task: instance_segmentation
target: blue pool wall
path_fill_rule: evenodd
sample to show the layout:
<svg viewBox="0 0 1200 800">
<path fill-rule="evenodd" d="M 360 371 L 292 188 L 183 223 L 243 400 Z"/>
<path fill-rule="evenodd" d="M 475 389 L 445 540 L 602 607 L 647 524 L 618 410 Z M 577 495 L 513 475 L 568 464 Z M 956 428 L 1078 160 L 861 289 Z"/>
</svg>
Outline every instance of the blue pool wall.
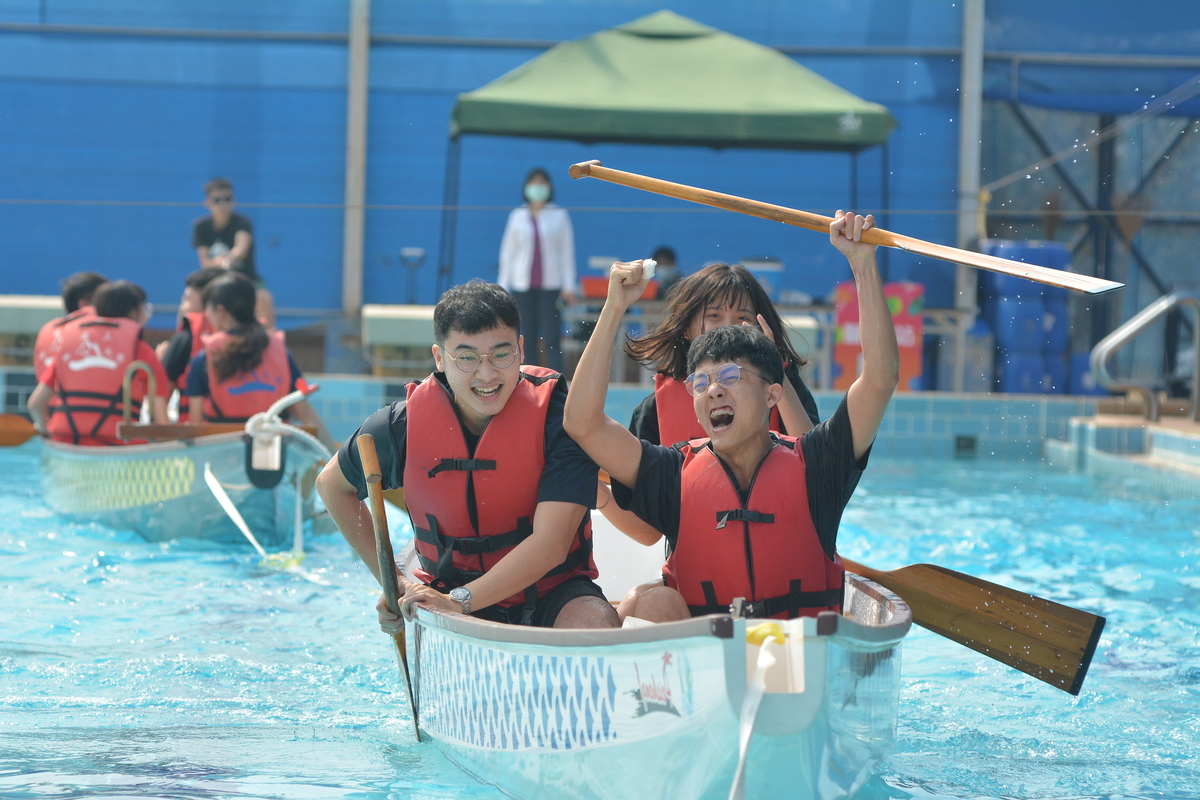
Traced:
<svg viewBox="0 0 1200 800">
<path fill-rule="evenodd" d="M 890 403 L 872 452 L 876 458 L 953 458 L 972 438 L 975 456 L 1013 460 L 1041 459 L 1044 440 L 1069 440 L 1071 418 L 1093 416 L 1096 412 L 1096 398 L 1055 395 L 957 395 L 944 393 L 922 392 L 898 394 Z M 336 439 L 344 440 L 375 410 L 403 396 L 405 380 L 335 375 L 309 376 L 321 388 L 310 400 Z M 0 369 L 6 412 L 23 412 L 28 395 L 35 383 L 30 369 Z M 619 385 L 609 388 L 605 411 L 615 419 L 627 424 L 634 408 L 649 391 L 645 386 Z M 814 391 L 822 420 L 832 415 L 842 400 L 843 393 Z"/>
</svg>

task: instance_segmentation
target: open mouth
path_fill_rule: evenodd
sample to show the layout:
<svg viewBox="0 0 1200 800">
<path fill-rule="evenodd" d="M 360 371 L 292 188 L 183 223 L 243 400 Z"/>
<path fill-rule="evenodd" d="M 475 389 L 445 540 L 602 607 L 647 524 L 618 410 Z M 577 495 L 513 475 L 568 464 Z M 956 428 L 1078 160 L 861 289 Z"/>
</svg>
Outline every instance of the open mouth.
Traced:
<svg viewBox="0 0 1200 800">
<path fill-rule="evenodd" d="M 724 407 L 710 412 L 710 420 L 711 430 L 715 432 L 725 430 L 732 426 L 734 416 L 733 411 L 727 407 Z"/>
<path fill-rule="evenodd" d="M 491 399 L 498 395 L 501 389 L 501 384 L 494 385 L 496 386 L 482 387 L 472 387 L 472 392 L 479 397 L 486 400 Z"/>
</svg>

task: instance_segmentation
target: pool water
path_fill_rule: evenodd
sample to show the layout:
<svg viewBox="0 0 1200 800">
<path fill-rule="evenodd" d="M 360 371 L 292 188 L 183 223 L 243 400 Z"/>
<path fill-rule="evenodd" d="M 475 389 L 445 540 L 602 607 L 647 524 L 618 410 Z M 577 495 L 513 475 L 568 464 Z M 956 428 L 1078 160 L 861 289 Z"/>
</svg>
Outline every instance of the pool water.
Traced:
<svg viewBox="0 0 1200 800">
<path fill-rule="evenodd" d="M 0 795 L 7 798 L 105 797 L 238 798 L 501 798 L 503 794 L 459 770 L 432 745 L 414 743 L 397 680 L 390 641 L 374 625 L 374 582 L 337 534 L 310 540 L 304 574 L 264 571 L 250 548 L 185 541 L 150 545 L 134 534 L 58 519 L 40 502 L 36 442 L 0 452 Z M 1139 490 L 1017 465 L 965 462 L 909 464 L 879 461 L 871 466 L 844 518 L 839 545 L 848 557 L 884 570 L 929 561 L 1104 615 L 1109 620 L 1083 691 L 1077 699 L 917 627 L 907 641 L 896 751 L 859 797 L 887 799 L 1140 797 L 1200 799 L 1200 503 L 1152 497 Z"/>
</svg>

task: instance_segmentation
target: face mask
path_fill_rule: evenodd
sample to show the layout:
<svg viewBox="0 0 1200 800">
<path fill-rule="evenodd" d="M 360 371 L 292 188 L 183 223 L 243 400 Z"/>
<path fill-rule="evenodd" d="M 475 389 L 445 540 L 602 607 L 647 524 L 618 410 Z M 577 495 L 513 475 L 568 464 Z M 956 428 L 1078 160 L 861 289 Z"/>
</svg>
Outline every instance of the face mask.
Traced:
<svg viewBox="0 0 1200 800">
<path fill-rule="evenodd" d="M 543 183 L 530 183 L 525 186 L 524 191 L 524 196 L 529 202 L 539 204 L 544 203 L 549 199 L 550 193 L 550 187 Z"/>
</svg>

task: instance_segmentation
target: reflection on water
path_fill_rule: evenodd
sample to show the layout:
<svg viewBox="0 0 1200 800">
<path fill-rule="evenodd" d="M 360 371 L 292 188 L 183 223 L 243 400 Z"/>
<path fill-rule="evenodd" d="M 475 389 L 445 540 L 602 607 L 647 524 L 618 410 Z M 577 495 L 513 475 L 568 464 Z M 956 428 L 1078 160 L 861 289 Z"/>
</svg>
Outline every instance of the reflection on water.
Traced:
<svg viewBox="0 0 1200 800">
<path fill-rule="evenodd" d="M 396 680 L 391 644 L 374 626 L 374 582 L 337 535 L 314 538 L 304 566 L 327 587 L 293 574 L 262 570 L 248 544 L 147 543 L 135 535 L 65 521 L 49 514 L 39 497 L 36 443 L 0 452 L 0 796 L 9 797 L 501 798 L 501 793 L 461 771 L 429 744 L 415 744 Z M 847 556 L 880 569 L 928 561 L 1107 616 L 1109 621 L 1082 693 L 1077 699 L 917 627 L 904 644 L 900 720 L 895 753 L 860 795 L 870 800 L 1008 797 L 1032 798 L 1107 797 L 1200 798 L 1200 506 L 1139 495 L 1135 490 L 1017 466 L 873 463 L 844 518 L 839 547 Z"/>
</svg>

